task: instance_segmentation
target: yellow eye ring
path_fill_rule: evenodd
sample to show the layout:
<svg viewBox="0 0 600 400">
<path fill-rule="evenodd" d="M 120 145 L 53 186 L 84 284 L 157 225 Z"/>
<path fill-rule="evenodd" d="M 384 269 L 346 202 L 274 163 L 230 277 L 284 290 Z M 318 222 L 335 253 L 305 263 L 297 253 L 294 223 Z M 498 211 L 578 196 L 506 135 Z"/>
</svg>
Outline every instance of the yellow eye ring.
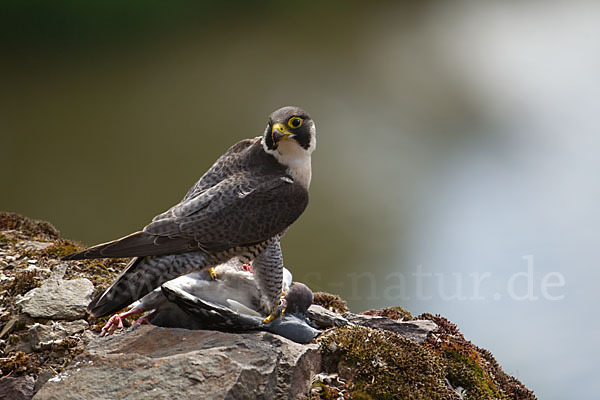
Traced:
<svg viewBox="0 0 600 400">
<path fill-rule="evenodd" d="M 289 127 L 295 129 L 299 128 L 302 124 L 303 123 L 303 119 L 299 117 L 293 117 L 289 119 L 287 123 Z"/>
</svg>

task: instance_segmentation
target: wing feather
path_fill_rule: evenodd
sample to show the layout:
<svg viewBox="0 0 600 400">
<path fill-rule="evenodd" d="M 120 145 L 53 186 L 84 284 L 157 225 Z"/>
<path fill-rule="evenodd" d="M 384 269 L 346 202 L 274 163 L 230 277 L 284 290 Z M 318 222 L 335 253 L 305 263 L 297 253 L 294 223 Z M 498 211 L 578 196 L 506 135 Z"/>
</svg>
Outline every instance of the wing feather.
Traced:
<svg viewBox="0 0 600 400">
<path fill-rule="evenodd" d="M 283 180 L 276 176 L 270 175 L 252 178 L 238 175 L 225 180 L 195 197 L 181 203 L 173 208 L 170 216 L 154 222 L 144 228 L 145 233 L 161 236 L 165 235 L 196 240 L 199 247 L 211 251 L 218 251 L 237 246 L 242 246 L 260 243 L 283 231 L 301 215 L 308 203 L 308 192 L 300 185 L 291 180 Z M 245 194 L 240 196 L 240 192 Z"/>
</svg>

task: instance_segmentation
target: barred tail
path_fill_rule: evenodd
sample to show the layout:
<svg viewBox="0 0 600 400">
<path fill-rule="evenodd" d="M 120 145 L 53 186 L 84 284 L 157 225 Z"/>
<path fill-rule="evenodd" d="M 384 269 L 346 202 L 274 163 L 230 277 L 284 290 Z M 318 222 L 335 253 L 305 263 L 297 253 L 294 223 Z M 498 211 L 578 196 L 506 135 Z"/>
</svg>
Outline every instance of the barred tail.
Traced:
<svg viewBox="0 0 600 400">
<path fill-rule="evenodd" d="M 191 252 L 181 254 L 160 256 L 138 257 L 133 259 L 110 287 L 90 302 L 87 309 L 90 314 L 96 317 L 101 317 L 113 314 L 149 293 L 164 283 L 179 276 L 203 269 L 213 265 L 206 254 L 199 252 Z"/>
</svg>

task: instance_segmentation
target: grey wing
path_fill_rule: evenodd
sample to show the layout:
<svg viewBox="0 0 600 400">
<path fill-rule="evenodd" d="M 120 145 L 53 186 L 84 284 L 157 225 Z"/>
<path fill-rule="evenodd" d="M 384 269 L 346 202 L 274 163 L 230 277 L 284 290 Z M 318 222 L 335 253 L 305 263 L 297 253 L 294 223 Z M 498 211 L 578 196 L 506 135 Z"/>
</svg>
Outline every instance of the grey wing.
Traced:
<svg viewBox="0 0 600 400">
<path fill-rule="evenodd" d="M 215 162 L 203 175 L 188 191 L 184 197 L 183 201 L 197 197 L 201 193 L 226 179 L 232 175 L 239 172 L 244 168 L 243 164 L 240 160 L 239 154 L 254 144 L 259 138 L 245 139 L 237 143 L 228 149 L 226 153 L 219 157 Z M 170 216 L 172 208 L 153 218 L 153 222 Z"/>
<path fill-rule="evenodd" d="M 261 243 L 282 232 L 301 215 L 308 203 L 308 192 L 301 186 L 285 176 L 261 176 L 252 178 L 242 174 L 237 174 L 201 192 L 194 197 L 183 201 L 158 217 L 141 231 L 111 242 L 101 244 L 63 258 L 67 260 L 90 258 L 133 257 L 152 256 L 200 250 L 215 252 L 238 246 L 245 246 Z"/>
<path fill-rule="evenodd" d="M 226 153 L 221 156 L 190 189 L 185 196 L 184 199 L 185 200 L 195 197 L 201 192 L 217 184 L 233 174 L 240 172 L 243 167 L 239 154 L 254 144 L 257 140 L 257 138 L 252 139 L 245 139 L 237 143 L 228 149 Z"/>
<path fill-rule="evenodd" d="M 270 175 L 251 178 L 246 174 L 238 174 L 206 190 L 197 196 L 182 202 L 163 215 L 162 219 L 155 220 L 143 229 L 145 233 L 161 237 L 182 238 L 193 240 L 197 243 L 199 248 L 213 252 L 224 250 L 232 247 L 252 245 L 263 242 L 282 232 L 300 216 L 308 204 L 308 192 L 300 185 L 292 181 L 288 176 Z"/>
</svg>

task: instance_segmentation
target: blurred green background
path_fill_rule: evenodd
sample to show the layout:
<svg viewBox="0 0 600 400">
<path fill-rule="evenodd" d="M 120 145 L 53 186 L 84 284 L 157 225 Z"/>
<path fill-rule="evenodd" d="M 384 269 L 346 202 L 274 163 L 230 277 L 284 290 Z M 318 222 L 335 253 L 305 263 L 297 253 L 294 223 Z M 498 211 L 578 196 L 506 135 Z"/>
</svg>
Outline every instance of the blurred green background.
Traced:
<svg viewBox="0 0 600 400">
<path fill-rule="evenodd" d="M 599 277 L 597 239 L 600 233 L 598 169 L 600 74 L 600 6 L 593 1 L 455 2 L 329 2 L 87 1 L 4 1 L 0 7 L 0 172 L 0 209 L 51 221 L 65 236 L 90 245 L 119 237 L 144 227 L 153 217 L 179 201 L 190 187 L 232 143 L 262 134 L 269 113 L 285 104 L 304 107 L 317 123 L 318 146 L 314 155 L 310 206 L 283 238 L 285 261 L 297 279 L 316 289 L 340 294 L 354 311 L 400 304 L 416 314 L 427 311 L 448 316 L 478 345 L 491 349 L 505 369 L 546 399 L 591 398 L 600 388 L 591 371 L 599 348 L 593 332 L 600 325 L 595 319 L 587 329 L 576 328 L 593 314 L 600 297 L 593 282 Z M 559 274 L 564 282 L 544 292 L 542 287 L 546 274 Z M 533 255 L 532 282 L 513 277 L 529 272 L 526 258 Z M 471 280 L 490 274 L 477 292 Z M 595 352 L 571 343 L 587 341 Z M 534 295 L 525 298 L 531 285 Z"/>
</svg>

